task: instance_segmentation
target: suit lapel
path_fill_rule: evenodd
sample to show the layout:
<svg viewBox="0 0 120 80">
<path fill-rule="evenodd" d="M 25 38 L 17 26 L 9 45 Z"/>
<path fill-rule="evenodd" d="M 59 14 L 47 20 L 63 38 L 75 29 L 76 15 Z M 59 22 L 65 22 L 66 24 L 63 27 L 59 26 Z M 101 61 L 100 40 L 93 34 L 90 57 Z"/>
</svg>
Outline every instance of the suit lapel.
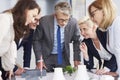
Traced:
<svg viewBox="0 0 120 80">
<path fill-rule="evenodd" d="M 92 50 L 92 54 L 99 60 L 100 60 L 100 55 L 99 54 L 92 41 L 92 38 L 91 40 L 90 38 L 88 43 L 90 44 L 89 48 L 90 46 L 90 50 Z M 93 51 L 94 51 L 94 52 L 93 53 Z"/>
<path fill-rule="evenodd" d="M 99 63 L 99 68 L 100 68 L 102 63 L 101 60 L 100 56 L 98 52 L 93 43 L 92 40 L 90 40 L 91 42 L 89 43 L 93 44 L 91 46 L 93 45 L 93 50 L 95 50 L 95 52 L 93 52 L 94 56 L 98 59 Z"/>
<path fill-rule="evenodd" d="M 67 38 L 69 38 L 69 34 L 67 33 L 70 33 L 68 29 L 69 26 L 66 25 L 65 27 L 64 36 L 65 43 L 69 41 L 66 40 L 70 40 Z"/>
<path fill-rule="evenodd" d="M 50 20 L 49 27 L 50 25 L 49 29 L 49 32 L 52 44 L 53 44 L 54 40 L 54 15 L 53 15 L 51 17 L 50 15 Z"/>
<path fill-rule="evenodd" d="M 70 27 L 71 23 L 69 22 L 71 22 L 71 18 L 70 17 L 69 21 L 65 27 L 64 35 L 64 39 L 65 43 L 68 43 L 70 39 L 69 37 L 71 32 L 71 28 L 70 30 L 71 26 Z"/>
</svg>

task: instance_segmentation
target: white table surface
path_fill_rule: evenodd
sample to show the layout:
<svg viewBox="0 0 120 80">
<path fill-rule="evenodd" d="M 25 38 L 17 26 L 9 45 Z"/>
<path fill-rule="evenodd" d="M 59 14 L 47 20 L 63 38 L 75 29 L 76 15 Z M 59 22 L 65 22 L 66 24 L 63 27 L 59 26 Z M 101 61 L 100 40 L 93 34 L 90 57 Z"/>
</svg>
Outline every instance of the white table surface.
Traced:
<svg viewBox="0 0 120 80">
<path fill-rule="evenodd" d="M 53 78 L 54 73 L 47 73 L 45 77 L 44 75 L 41 79 L 39 76 L 39 80 L 52 80 Z M 101 75 L 97 75 L 90 72 L 88 72 L 88 74 L 91 79 L 89 80 L 102 80 L 100 79 Z M 76 74 L 77 73 L 73 73 L 71 77 L 69 74 L 64 74 L 66 80 L 74 80 L 74 78 Z M 27 80 L 25 78 L 21 78 L 21 76 L 15 76 L 16 80 Z M 120 79 L 119 78 L 119 80 L 120 80 Z"/>
<path fill-rule="evenodd" d="M 53 78 L 54 73 L 47 73 L 45 77 L 44 75 L 41 79 L 39 76 L 39 80 L 52 80 Z M 64 74 L 66 80 L 73 80 L 75 76 L 75 72 L 74 75 L 73 73 L 71 77 L 69 74 Z M 15 76 L 16 80 L 25 80 L 25 78 L 21 78 L 21 76 Z"/>
</svg>

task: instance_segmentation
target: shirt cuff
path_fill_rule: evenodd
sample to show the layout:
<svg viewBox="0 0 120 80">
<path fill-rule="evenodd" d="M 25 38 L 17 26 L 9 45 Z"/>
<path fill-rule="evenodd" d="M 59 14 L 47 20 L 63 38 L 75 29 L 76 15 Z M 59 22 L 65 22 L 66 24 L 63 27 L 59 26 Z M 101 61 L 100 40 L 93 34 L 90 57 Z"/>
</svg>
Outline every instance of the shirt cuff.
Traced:
<svg viewBox="0 0 120 80">
<path fill-rule="evenodd" d="M 39 60 L 36 62 L 43 62 L 43 60 Z"/>
</svg>

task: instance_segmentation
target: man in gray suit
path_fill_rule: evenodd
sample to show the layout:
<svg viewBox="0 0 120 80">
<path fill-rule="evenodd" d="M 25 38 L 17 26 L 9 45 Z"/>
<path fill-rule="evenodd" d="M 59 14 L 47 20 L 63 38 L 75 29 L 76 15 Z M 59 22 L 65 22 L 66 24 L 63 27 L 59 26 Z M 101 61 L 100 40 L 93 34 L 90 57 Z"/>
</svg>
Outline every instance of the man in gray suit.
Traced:
<svg viewBox="0 0 120 80">
<path fill-rule="evenodd" d="M 57 4 L 56 4 L 55 8 L 55 12 L 54 14 L 45 16 L 40 19 L 40 23 L 35 32 L 33 39 L 33 48 L 35 53 L 36 61 L 36 67 L 39 69 L 42 67 L 40 66 L 48 68 L 47 69 L 47 71 L 53 71 L 53 68 L 59 66 L 64 67 L 68 65 L 70 65 L 70 59 L 69 61 L 70 55 L 69 43 L 73 42 L 74 58 L 74 63 L 75 67 L 79 64 L 80 60 L 80 56 L 79 55 L 80 51 L 79 47 L 80 43 L 80 33 L 77 22 L 74 18 L 71 17 L 71 9 L 70 5 L 66 2 L 61 2 Z M 60 44 L 58 43 L 57 32 L 58 26 L 60 29 L 60 36 L 61 34 Z M 60 49 L 62 53 L 62 58 L 61 56 L 62 61 L 60 60 L 61 61 L 59 65 L 59 59 L 58 61 L 59 55 L 58 46 L 60 46 Z M 40 56 L 43 56 L 43 64 L 45 65 L 41 65 L 40 61 Z"/>
</svg>

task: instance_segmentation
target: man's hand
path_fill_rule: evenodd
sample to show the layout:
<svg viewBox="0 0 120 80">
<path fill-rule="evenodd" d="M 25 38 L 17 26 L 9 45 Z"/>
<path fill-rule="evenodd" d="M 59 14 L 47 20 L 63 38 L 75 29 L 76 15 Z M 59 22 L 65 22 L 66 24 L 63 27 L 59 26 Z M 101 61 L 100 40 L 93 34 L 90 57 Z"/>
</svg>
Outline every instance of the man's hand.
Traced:
<svg viewBox="0 0 120 80">
<path fill-rule="evenodd" d="M 41 62 L 37 62 L 36 67 L 36 69 L 40 69 L 43 68 L 47 69 L 47 68 L 44 63 L 43 61 L 41 65 Z"/>
<path fill-rule="evenodd" d="M 74 61 L 74 67 L 77 68 L 78 68 L 78 65 L 80 65 L 80 61 Z"/>
</svg>

